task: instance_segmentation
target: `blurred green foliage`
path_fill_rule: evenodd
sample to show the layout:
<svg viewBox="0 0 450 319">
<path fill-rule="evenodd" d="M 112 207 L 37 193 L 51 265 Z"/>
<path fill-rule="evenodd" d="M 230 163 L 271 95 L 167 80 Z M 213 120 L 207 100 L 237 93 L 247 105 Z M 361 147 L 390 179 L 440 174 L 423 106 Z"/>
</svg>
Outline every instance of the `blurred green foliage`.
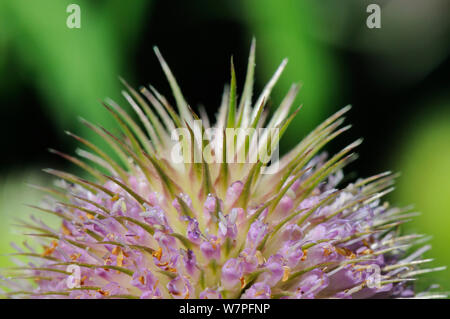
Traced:
<svg viewBox="0 0 450 319">
<path fill-rule="evenodd" d="M 404 226 L 405 230 L 422 234 L 431 235 L 432 250 L 427 253 L 428 258 L 434 258 L 433 266 L 450 265 L 450 233 L 449 229 L 450 221 L 450 100 L 438 103 L 438 112 L 429 113 L 425 111 L 423 116 L 415 116 L 406 132 L 413 132 L 403 139 L 403 145 L 399 146 L 394 165 L 402 174 L 398 180 L 396 190 L 393 194 L 395 202 L 405 205 L 413 203 L 416 210 L 422 213 Z M 432 273 L 426 276 L 427 280 L 422 282 L 423 288 L 437 282 L 441 284 L 446 290 L 450 290 L 450 270 L 448 269 L 443 272 Z"/>
<path fill-rule="evenodd" d="M 41 203 L 43 194 L 41 191 L 31 188 L 29 184 L 44 186 L 51 184 L 50 177 L 45 177 L 38 173 L 39 168 L 30 168 L 21 172 L 12 172 L 3 176 L 0 182 L 0 210 L 2 221 L 0 224 L 0 265 L 1 267 L 14 265 L 10 259 L 6 254 L 16 252 L 10 245 L 11 242 L 20 243 L 27 239 L 23 234 L 26 230 L 12 226 L 20 223 L 19 220 L 29 218 L 30 213 L 35 215 L 50 225 L 57 226 L 55 219 L 52 216 L 35 211 L 26 206 L 26 204 L 32 204 Z"/>
<path fill-rule="evenodd" d="M 77 132 L 101 145 L 103 143 L 100 138 L 85 128 L 76 120 L 79 116 L 100 123 L 107 128 L 113 127 L 112 120 L 105 109 L 99 107 L 99 101 L 108 96 L 116 100 L 120 97 L 121 86 L 117 76 L 127 76 L 125 61 L 138 36 L 145 10 L 152 1 L 134 0 L 132 6 L 124 1 L 116 0 L 95 3 L 87 0 L 79 0 L 75 2 L 81 7 L 81 29 L 71 29 L 66 26 L 66 20 L 69 15 L 66 11 L 67 6 L 74 1 L 63 0 L 59 1 L 49 0 L 30 1 L 26 0 L 3 0 L 0 4 L 0 36 L 3 53 L 17 55 L 21 65 L 33 80 L 47 102 L 49 115 L 61 132 L 68 129 Z M 1 76 L 2 86 L 7 86 L 8 76 Z"/>
<path fill-rule="evenodd" d="M 245 0 L 229 2 L 236 6 L 236 16 L 245 26 L 249 44 L 253 35 L 257 40 L 257 76 L 263 84 L 274 72 L 277 64 L 285 57 L 289 58 L 288 66 L 274 90 L 273 103 L 280 102 L 293 82 L 301 83 L 302 87 L 296 103 L 305 105 L 287 133 L 284 146 L 291 146 L 334 109 L 343 107 L 336 103 L 347 75 L 340 67 L 329 43 L 352 50 L 385 56 L 383 68 L 403 74 L 403 82 L 425 76 L 448 55 L 448 42 L 439 40 L 445 38 L 438 23 L 443 15 L 439 0 L 421 3 L 425 9 L 408 11 L 400 20 L 395 12 L 403 12 L 398 0 L 386 1 L 383 10 L 389 13 L 383 23 L 396 27 L 373 33 L 364 27 L 365 12 L 363 7 L 370 1 L 310 0 Z M 15 67 L 19 67 L 37 89 L 47 108 L 46 113 L 61 134 L 66 129 L 72 130 L 100 145 L 104 145 L 103 141 L 80 124 L 76 117 L 80 116 L 108 128 L 115 127 L 113 120 L 98 103 L 106 97 L 122 102 L 120 95 L 122 88 L 117 76 L 132 80 L 135 73 L 130 67 L 130 61 L 141 37 L 140 33 L 149 22 L 145 20 L 156 6 L 156 1 L 144 0 L 125 1 L 121 0 L 96 1 L 86 0 L 1 0 L 0 8 L 0 89 L 4 91 L 17 90 L 18 94 L 28 94 L 15 87 Z M 403 172 L 393 196 L 394 204 L 414 204 L 423 214 L 407 225 L 407 230 L 433 235 L 433 248 L 429 255 L 436 258 L 435 265 L 450 264 L 450 250 L 447 246 L 450 241 L 450 130 L 450 105 L 447 101 L 434 108 L 442 112 L 434 116 L 414 117 L 405 131 L 407 136 L 393 152 L 393 168 Z M 4 222 L 0 224 L 0 252 L 10 252 L 9 241 L 21 239 L 20 235 L 12 235 L 13 217 L 19 217 L 30 211 L 22 203 L 38 203 L 42 193 L 27 188 L 24 183 L 46 184 L 50 181 L 34 174 L 38 169 L 29 168 L 20 173 L 12 172 L 0 177 L 0 212 Z M 81 6 L 81 29 L 66 28 L 66 8 L 71 2 Z M 423 285 L 438 282 L 450 290 L 450 272 L 431 274 Z M 371 70 L 383 83 L 390 73 L 379 72 L 379 64 L 372 64 Z M 434 23 L 424 26 L 430 18 L 427 14 L 429 7 L 440 13 Z M 7 257 L 1 257 L 0 266 L 8 264 Z M 417 63 L 417 56 L 422 57 L 424 63 Z M 388 83 L 399 82 L 401 76 L 396 76 L 396 80 Z M 11 55 L 16 63 L 9 65 Z M 412 32 L 412 26 L 422 26 Z M 149 82 L 153 78 L 149 70 Z M 433 33 L 433 28 L 441 30 Z M 417 41 L 419 31 L 421 41 Z"/>
</svg>

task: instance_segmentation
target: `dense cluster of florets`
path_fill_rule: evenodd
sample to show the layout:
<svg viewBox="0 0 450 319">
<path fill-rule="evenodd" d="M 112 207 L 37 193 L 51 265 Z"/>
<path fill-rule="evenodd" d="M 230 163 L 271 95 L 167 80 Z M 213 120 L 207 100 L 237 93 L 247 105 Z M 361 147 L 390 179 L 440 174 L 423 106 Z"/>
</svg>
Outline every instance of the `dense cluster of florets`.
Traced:
<svg viewBox="0 0 450 319">
<path fill-rule="evenodd" d="M 392 189 L 394 175 L 386 173 L 342 185 L 342 168 L 354 158 L 353 149 L 359 144 L 359 140 L 329 158 L 321 149 L 331 140 L 350 127 L 341 127 L 347 107 L 332 116 L 307 136 L 284 157 L 267 162 L 192 162 L 174 163 L 171 158 L 174 142 L 169 133 L 176 128 L 187 128 L 191 133 L 193 121 L 201 119 L 206 128 L 210 128 L 205 113 L 199 118 L 186 103 L 168 66 L 156 50 L 175 95 L 178 112 L 152 87 L 136 92 L 126 84 L 128 90 L 124 95 L 142 122 L 142 128 L 113 101 L 105 105 L 117 120 L 124 134 L 119 137 L 84 120 L 86 125 L 103 137 L 117 154 L 119 161 L 114 160 L 93 144 L 69 132 L 89 150 L 78 150 L 78 155 L 86 161 L 53 151 L 85 169 L 93 177 L 85 179 L 62 171 L 46 170 L 60 179 L 55 189 L 40 188 L 52 194 L 45 207 L 34 207 L 41 211 L 55 215 L 62 220 L 61 228 L 54 230 L 35 217 L 22 225 L 31 230 L 38 247 L 26 244 L 15 255 L 27 256 L 29 262 L 21 263 L 3 278 L 8 288 L 4 293 L 10 297 L 125 298 L 351 298 L 428 296 L 415 294 L 410 283 L 415 275 L 431 270 L 415 268 L 428 261 L 420 258 L 429 246 L 412 247 L 421 242 L 419 235 L 400 235 L 398 226 L 414 214 L 407 209 L 395 208 L 379 200 Z M 254 64 L 254 47 L 253 43 L 243 93 L 238 102 L 233 67 L 230 86 L 226 88 L 214 128 L 221 133 L 227 128 L 257 128 L 264 129 L 255 152 L 269 148 L 269 155 L 295 114 L 289 112 L 297 91 L 295 84 L 272 117 L 268 118 L 265 107 L 272 88 L 285 66 L 284 61 L 252 107 L 252 95 Z M 217 159 L 233 158 L 241 148 L 254 144 L 252 135 L 241 145 L 228 146 L 241 140 L 239 136 L 229 137 L 225 132 L 220 143 L 212 143 L 210 156 Z M 206 146 L 192 139 L 186 146 L 194 152 L 204 150 Z M 274 140 L 263 133 L 276 127 L 280 134 Z M 270 174 L 260 173 L 271 164 L 278 167 Z"/>
</svg>

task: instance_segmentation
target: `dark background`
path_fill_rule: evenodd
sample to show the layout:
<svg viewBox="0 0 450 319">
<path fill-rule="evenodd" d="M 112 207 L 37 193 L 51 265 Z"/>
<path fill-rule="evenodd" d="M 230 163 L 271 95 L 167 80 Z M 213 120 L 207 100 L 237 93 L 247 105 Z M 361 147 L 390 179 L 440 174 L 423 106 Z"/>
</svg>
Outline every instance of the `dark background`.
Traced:
<svg viewBox="0 0 450 319">
<path fill-rule="evenodd" d="M 219 105 L 224 85 L 230 79 L 230 58 L 233 54 L 237 73 L 238 89 L 242 89 L 251 39 L 255 35 L 257 46 L 255 95 L 259 93 L 284 56 L 290 57 L 287 68 L 269 103 L 275 109 L 292 82 L 303 82 L 303 87 L 296 104 L 305 104 L 282 144 L 282 151 L 295 144 L 310 130 L 332 113 L 348 104 L 353 104 L 347 122 L 353 124 L 352 130 L 329 145 L 328 150 L 333 153 L 361 136 L 366 140 L 357 150 L 361 157 L 345 170 L 353 176 L 366 176 L 388 170 L 403 172 L 398 193 L 390 199 L 403 205 L 414 203 L 426 214 L 410 226 L 411 230 L 433 234 L 434 255 L 440 265 L 450 261 L 450 253 L 447 247 L 450 237 L 444 227 L 450 224 L 450 205 L 447 196 L 450 192 L 449 153 L 450 148 L 449 39 L 450 6 L 448 1 L 339 1 L 251 1 L 77 1 L 81 8 L 82 28 L 70 30 L 65 26 L 67 1 L 43 0 L 38 1 L 6 0 L 0 7 L 0 150 L 0 180 L 3 197 L 2 208 L 7 216 L 13 215 L 7 194 L 16 193 L 25 198 L 30 193 L 13 189 L 27 179 L 25 172 L 41 177 L 38 169 L 48 167 L 70 167 L 67 163 L 48 153 L 47 148 L 52 147 L 71 153 L 77 145 L 62 132 L 67 129 L 89 136 L 75 118 L 79 115 L 111 127 L 112 121 L 97 101 L 109 96 L 125 105 L 118 76 L 124 76 L 133 87 L 152 84 L 168 97 L 171 93 L 152 49 L 157 44 L 177 78 L 185 96 L 194 109 L 201 103 L 212 117 Z M 368 3 L 379 3 L 382 9 L 382 29 L 368 29 L 365 22 L 369 14 L 366 10 Z M 449 287 L 449 273 L 430 277 Z"/>
</svg>

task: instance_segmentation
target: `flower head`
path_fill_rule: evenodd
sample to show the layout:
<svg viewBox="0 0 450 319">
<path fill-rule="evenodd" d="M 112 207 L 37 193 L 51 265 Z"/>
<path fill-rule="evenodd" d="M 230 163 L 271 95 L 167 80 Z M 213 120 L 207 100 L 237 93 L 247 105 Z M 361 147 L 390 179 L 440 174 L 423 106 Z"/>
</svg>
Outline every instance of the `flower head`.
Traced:
<svg viewBox="0 0 450 319">
<path fill-rule="evenodd" d="M 3 279 L 8 297 L 140 298 L 354 298 L 415 296 L 411 283 L 416 274 L 438 269 L 417 269 L 418 265 L 430 261 L 421 257 L 429 246 L 414 249 L 420 235 L 399 235 L 398 226 L 411 216 L 408 208 L 392 207 L 380 200 L 392 187 L 394 176 L 388 172 L 343 185 L 343 167 L 355 158 L 353 151 L 362 141 L 357 141 L 330 157 L 321 151 L 328 142 L 348 129 L 342 126 L 342 115 L 350 109 L 345 107 L 322 123 L 281 159 L 276 152 L 278 142 L 298 110 L 290 112 L 298 88 L 294 85 L 270 119 L 264 109 L 272 89 L 286 64 L 284 60 L 254 104 L 252 98 L 255 47 L 253 41 L 243 93 L 238 100 L 233 65 L 230 85 L 225 91 L 215 124 L 211 126 L 206 113 L 198 117 L 187 104 L 174 77 L 159 51 L 154 49 L 173 90 L 178 112 L 153 86 L 137 92 L 124 82 L 127 90 L 124 95 L 140 120 L 139 124 L 115 103 L 111 101 L 104 105 L 116 119 L 124 135 L 119 137 L 102 128 L 83 120 L 86 125 L 105 139 L 116 153 L 118 161 L 88 141 L 71 133 L 86 149 L 78 152 L 82 160 L 54 151 L 88 171 L 91 176 L 85 179 L 65 172 L 49 169 L 45 171 L 60 179 L 55 190 L 42 188 L 56 198 L 48 207 L 34 207 L 43 212 L 55 215 L 61 220 L 61 226 L 55 230 L 36 218 L 23 222 L 23 227 L 31 229 L 39 247 L 17 247 L 17 255 L 28 256 L 29 262 L 14 269 Z"/>
</svg>

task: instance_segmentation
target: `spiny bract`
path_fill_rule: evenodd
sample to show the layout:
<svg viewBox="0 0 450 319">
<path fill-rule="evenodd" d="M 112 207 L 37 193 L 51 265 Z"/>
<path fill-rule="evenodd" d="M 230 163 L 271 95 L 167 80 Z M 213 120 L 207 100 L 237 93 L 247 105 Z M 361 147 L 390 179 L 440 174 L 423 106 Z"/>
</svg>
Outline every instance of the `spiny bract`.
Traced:
<svg viewBox="0 0 450 319">
<path fill-rule="evenodd" d="M 40 188 L 51 195 L 43 207 L 33 207 L 40 211 L 58 216 L 62 221 L 61 229 L 55 230 L 33 217 L 21 225 L 30 231 L 37 245 L 24 244 L 14 255 L 29 257 L 28 263 L 17 260 L 18 266 L 10 269 L 2 279 L 6 297 L 62 298 L 359 298 L 382 297 L 440 297 L 433 293 L 415 294 L 411 282 L 416 275 L 439 269 L 417 269 L 417 265 L 430 261 L 420 257 L 430 246 L 420 246 L 424 239 L 418 235 L 400 235 L 398 226 L 413 215 L 410 208 L 396 208 L 380 202 L 381 197 L 392 190 L 394 176 L 388 172 L 354 182 L 340 188 L 343 167 L 356 157 L 352 152 L 360 139 L 330 158 L 320 151 L 331 140 L 350 128 L 341 126 L 347 107 L 327 119 L 281 159 L 249 161 L 249 155 L 265 151 L 272 157 L 279 139 L 297 111 L 289 112 L 298 89 L 294 84 L 270 119 L 265 109 L 270 93 L 286 64 L 282 63 L 252 107 L 255 44 L 253 40 L 242 96 L 237 98 L 234 68 L 232 63 L 230 85 L 226 87 L 215 126 L 210 126 L 205 111 L 199 118 L 186 103 L 172 73 L 157 49 L 156 54 L 173 90 L 178 112 L 152 87 L 137 92 L 123 82 L 127 89 L 123 94 L 142 123 L 138 124 L 113 101 L 104 104 L 123 130 L 120 137 L 84 120 L 84 124 L 101 136 L 117 154 L 118 162 L 90 142 L 71 133 L 86 149 L 76 151 L 84 161 L 57 151 L 53 151 L 86 170 L 93 178 L 87 180 L 65 172 L 49 169 L 45 171 L 59 178 L 55 189 Z M 188 131 L 188 138 L 183 140 L 183 150 L 191 151 L 191 156 L 180 162 L 173 161 L 173 150 L 178 141 L 172 138 L 178 128 Z M 201 120 L 203 133 L 214 128 L 216 133 L 207 143 L 194 135 L 194 123 Z M 198 152 L 208 155 L 214 161 L 190 161 Z M 246 150 L 244 161 L 233 161 L 241 150 Z M 237 135 L 230 135 L 228 129 L 243 128 Z M 269 166 L 278 168 L 268 174 L 260 173 Z M 269 133 L 275 129 L 279 133 L 274 136 Z"/>
</svg>

